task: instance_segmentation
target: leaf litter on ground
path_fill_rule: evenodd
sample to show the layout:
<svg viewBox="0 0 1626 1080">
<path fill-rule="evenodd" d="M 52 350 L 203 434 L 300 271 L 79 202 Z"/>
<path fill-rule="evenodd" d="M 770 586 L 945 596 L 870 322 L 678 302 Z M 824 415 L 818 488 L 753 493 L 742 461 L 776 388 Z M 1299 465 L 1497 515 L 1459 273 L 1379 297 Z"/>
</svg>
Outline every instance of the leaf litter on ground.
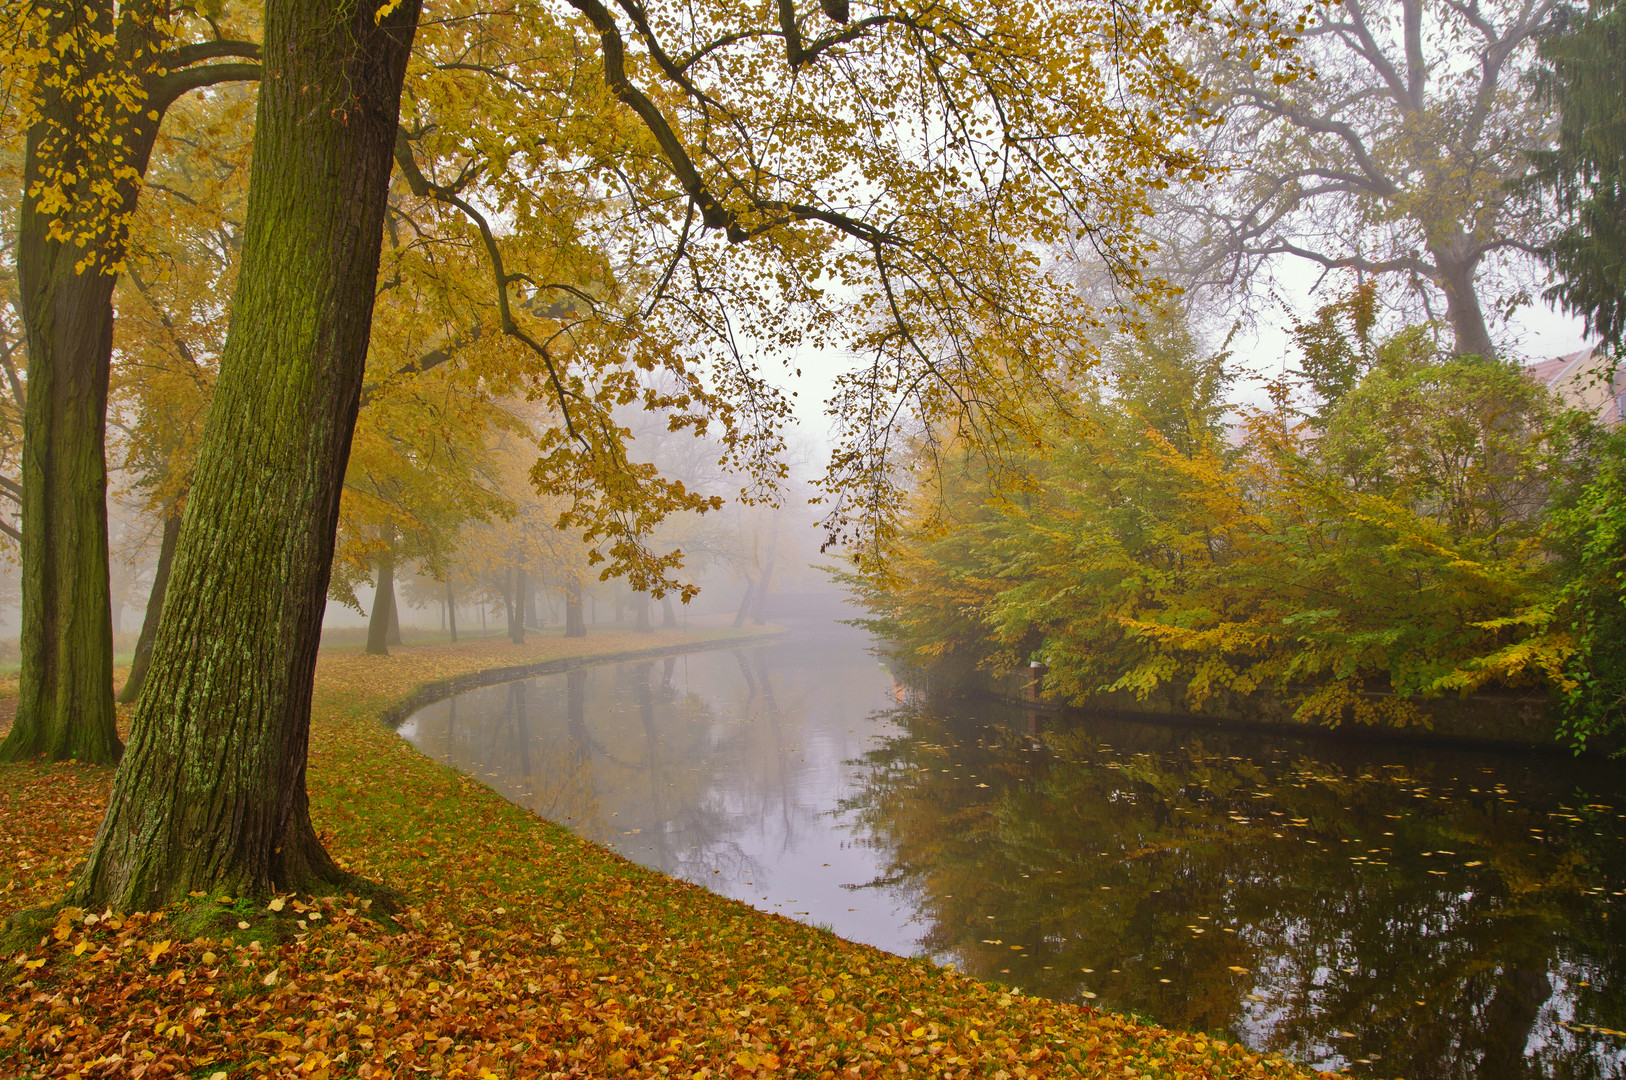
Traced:
<svg viewBox="0 0 1626 1080">
<path fill-rule="evenodd" d="M 170 912 L 119 914 L 63 908 L 36 944 L 0 960 L 0 1075 L 33 1078 L 404 1078 L 633 1077 L 728 1078 L 793 1076 L 843 1080 L 884 1076 L 991 1077 L 1102 1076 L 1191 1079 L 1313 1076 L 1302 1067 L 1205 1035 L 1173 1032 L 1092 1008 L 1032 998 L 930 963 L 887 954 L 647 870 L 511 804 L 484 786 L 424 757 L 378 722 L 379 715 L 424 683 L 497 667 L 690 643 L 701 636 L 688 632 L 419 647 L 386 658 L 325 653 L 318 670 L 309 770 L 313 818 L 329 849 L 346 869 L 401 889 L 410 905 L 387 922 L 371 915 L 370 900 L 338 895 L 198 899 L 261 921 L 244 933 L 182 938 Z M 0 918 L 61 896 L 96 832 L 112 770 L 68 764 L 0 767 L 0 864 L 18 868 L 0 887 Z"/>
</svg>

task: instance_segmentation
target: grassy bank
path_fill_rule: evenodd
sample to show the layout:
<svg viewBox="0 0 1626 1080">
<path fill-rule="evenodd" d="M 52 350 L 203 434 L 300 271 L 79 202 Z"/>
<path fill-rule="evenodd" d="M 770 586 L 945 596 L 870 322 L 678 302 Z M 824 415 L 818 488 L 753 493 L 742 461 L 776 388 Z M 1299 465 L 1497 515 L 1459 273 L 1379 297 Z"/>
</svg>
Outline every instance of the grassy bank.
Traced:
<svg viewBox="0 0 1626 1080">
<path fill-rule="evenodd" d="M 0 1076 L 55 1077 L 623 1076 L 724 1077 L 1036 1076 L 1213 1077 L 1306 1076 L 1304 1071 L 1217 1040 L 1165 1031 L 1108 1014 L 1024 997 L 923 962 L 891 956 L 642 869 L 508 803 L 471 779 L 429 761 L 377 720 L 425 684 L 491 669 L 726 637 L 726 630 L 540 638 L 520 648 L 495 641 L 405 649 L 387 659 L 342 652 L 324 654 L 318 671 L 309 762 L 313 815 L 330 850 L 350 869 L 390 883 L 411 898 L 394 931 L 369 918 L 367 902 L 353 898 L 207 899 L 236 915 L 279 919 L 287 939 L 180 936 L 167 913 L 105 918 L 71 910 L 30 949 L 5 958 L 0 981 Z M 0 883 L 0 917 L 58 895 L 96 830 L 111 771 L 70 765 L 0 766 L 0 865 L 18 870 Z"/>
</svg>

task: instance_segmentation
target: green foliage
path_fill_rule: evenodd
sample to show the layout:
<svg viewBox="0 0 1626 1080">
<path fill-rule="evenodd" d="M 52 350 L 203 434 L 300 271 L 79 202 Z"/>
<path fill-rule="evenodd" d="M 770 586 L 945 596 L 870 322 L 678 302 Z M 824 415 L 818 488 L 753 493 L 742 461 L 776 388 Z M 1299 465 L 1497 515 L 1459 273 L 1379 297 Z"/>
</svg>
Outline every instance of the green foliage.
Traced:
<svg viewBox="0 0 1626 1080">
<path fill-rule="evenodd" d="M 1567 669 L 1572 682 L 1565 697 L 1565 733 L 1578 751 L 1596 739 L 1619 732 L 1626 723 L 1626 434 L 1617 429 L 1598 441 L 1594 457 L 1595 473 L 1551 514 L 1551 535 L 1560 559 L 1561 588 L 1557 611 L 1559 620 L 1574 637 L 1575 650 Z"/>
<path fill-rule="evenodd" d="M 1493 544 L 1530 534 L 1537 526 L 1537 511 L 1546 495 L 1546 479 L 1564 447 L 1553 445 L 1556 401 L 1512 362 L 1478 357 L 1440 358 L 1424 333 L 1413 328 L 1388 341 L 1378 350 L 1374 368 L 1328 415 L 1325 439 L 1316 452 L 1326 468 L 1342 476 L 1354 490 L 1382 495 L 1446 527 L 1452 537 L 1483 539 Z"/>
<path fill-rule="evenodd" d="M 1261 693 L 1285 695 L 1302 722 L 1425 723 L 1416 700 L 1491 687 L 1552 687 L 1566 694 L 1584 679 L 1571 627 L 1553 617 L 1558 587 L 1544 512 L 1553 492 L 1570 490 L 1585 471 L 1577 456 L 1592 430 L 1510 363 L 1478 358 L 1442 358 L 1418 329 L 1374 344 L 1359 296 L 1345 307 L 1329 306 L 1305 335 L 1322 414 L 1308 421 L 1291 405 L 1292 387 L 1276 385 L 1272 407 L 1248 411 L 1239 446 L 1225 437 L 1223 356 L 1209 356 L 1177 325 L 1154 328 L 1144 345 L 1118 348 L 1107 383 L 1080 397 L 1079 416 L 1051 457 L 1029 463 L 1029 491 L 1001 499 L 967 473 L 933 488 L 948 508 L 930 507 L 940 522 L 928 531 L 905 532 L 884 583 L 872 575 L 868 598 L 885 613 L 879 625 L 920 664 L 968 661 L 999 671 L 1036 656 L 1048 663 L 1047 690 L 1079 704 L 1112 693 L 1176 693 L 1193 709 Z M 1341 391 L 1337 380 L 1358 372 L 1360 379 Z"/>
<path fill-rule="evenodd" d="M 1297 324 L 1291 334 L 1302 354 L 1299 370 L 1322 404 L 1318 417 L 1334 406 L 1356 386 L 1363 374 L 1373 366 L 1371 333 L 1376 321 L 1377 289 L 1371 282 L 1362 282 L 1351 294 L 1320 307 L 1313 322 Z M 1353 332 L 1353 340 L 1344 328 L 1346 323 Z"/>
<path fill-rule="evenodd" d="M 1556 195 L 1569 223 L 1546 251 L 1547 262 L 1563 279 L 1546 294 L 1586 320 L 1587 330 L 1619 348 L 1626 333 L 1626 204 L 1626 110 L 1620 88 L 1620 72 L 1626 61 L 1626 7 L 1617 0 L 1597 0 L 1568 33 L 1553 35 L 1542 43 L 1541 56 L 1548 66 L 1545 77 L 1560 116 L 1556 149 L 1536 154 L 1536 182 Z"/>
</svg>

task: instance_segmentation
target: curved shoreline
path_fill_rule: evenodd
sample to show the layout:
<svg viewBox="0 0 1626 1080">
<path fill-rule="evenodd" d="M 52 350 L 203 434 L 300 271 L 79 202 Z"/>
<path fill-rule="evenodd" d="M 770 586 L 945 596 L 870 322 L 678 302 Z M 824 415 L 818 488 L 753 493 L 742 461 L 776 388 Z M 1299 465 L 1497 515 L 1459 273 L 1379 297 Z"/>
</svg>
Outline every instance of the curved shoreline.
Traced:
<svg viewBox="0 0 1626 1080">
<path fill-rule="evenodd" d="M 518 680 L 563 673 L 584 667 L 757 644 L 779 638 L 787 632 L 783 627 L 769 630 L 753 631 L 740 636 L 596 654 L 590 653 L 523 664 L 490 668 L 439 679 L 419 686 L 400 702 L 385 709 L 379 716 L 385 726 L 394 730 L 414 712 L 467 691 Z"/>
<path fill-rule="evenodd" d="M 1172 1080 L 1309 1080 L 1311 1070 L 1225 1039 L 1159 1028 L 1127 1017 L 1034 997 L 919 960 L 894 956 L 633 864 L 431 759 L 379 722 L 433 693 L 633 655 L 720 647 L 765 637 L 696 631 L 639 649 L 627 633 L 580 639 L 407 648 L 388 658 L 339 653 L 323 659 L 313 700 L 309 779 L 313 818 L 329 850 L 347 869 L 401 888 L 411 903 L 391 933 L 335 898 L 288 898 L 288 937 L 276 943 L 183 938 L 169 930 L 167 912 L 69 927 L 0 972 L 0 1075 L 44 1076 L 60 1062 L 167 1054 L 181 1076 L 268 1069 L 275 1075 L 381 1076 L 417 1074 L 510 1077 L 573 1075 L 712 1080 L 798 1076 L 836 1080 L 925 1075 L 1004 1080 L 1058 1076 L 1150 1075 Z M 76 853 L 88 842 L 106 802 L 111 768 L 27 763 L 0 768 L 0 854 L 35 869 L 0 891 L 0 914 L 61 894 Z M 218 975 L 232 988 L 192 1011 L 195 993 Z M 184 1018 L 185 1042 L 172 1039 L 176 1016 Z M 68 1012 L 86 1021 L 64 1028 Z"/>
</svg>

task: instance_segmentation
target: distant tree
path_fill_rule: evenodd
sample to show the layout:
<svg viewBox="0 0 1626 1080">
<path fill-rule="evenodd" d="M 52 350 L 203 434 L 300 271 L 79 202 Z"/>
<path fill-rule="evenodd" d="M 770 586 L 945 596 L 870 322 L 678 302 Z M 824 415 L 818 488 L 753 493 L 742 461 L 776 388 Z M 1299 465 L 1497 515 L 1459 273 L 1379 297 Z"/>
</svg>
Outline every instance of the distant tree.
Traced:
<svg viewBox="0 0 1626 1080">
<path fill-rule="evenodd" d="M 1626 335 L 1626 103 L 1621 78 L 1626 69 L 1626 5 L 1617 0 L 1597 0 L 1576 24 L 1543 40 L 1540 52 L 1559 117 L 1556 149 L 1536 154 L 1539 183 L 1555 194 L 1568 222 L 1543 255 L 1561 279 L 1546 294 L 1586 320 L 1586 330 L 1619 350 Z"/>
<path fill-rule="evenodd" d="M 1290 256 L 1327 269 L 1347 268 L 1403 282 L 1433 319 L 1441 297 L 1457 355 L 1494 353 L 1488 314 L 1507 310 L 1528 298 L 1517 274 L 1503 281 L 1487 281 L 1487 269 L 1513 265 L 1539 250 L 1551 226 L 1551 210 L 1516 186 L 1532 169 L 1530 153 L 1542 145 L 1548 123 L 1542 104 L 1522 79 L 1534 64 L 1536 38 L 1551 26 L 1558 0 L 1489 0 L 1481 2 L 1342 0 L 1305 24 L 1299 38 L 1302 59 L 1314 67 L 1316 76 L 1285 82 L 1247 58 L 1209 64 L 1226 123 L 1215 129 L 1214 158 L 1230 171 L 1194 198 L 1176 198 L 1169 238 L 1194 283 L 1230 288 L 1258 280 L 1278 256 Z M 1174 228 L 1189 234 L 1199 221 L 1197 242 L 1172 235 Z"/>
</svg>

